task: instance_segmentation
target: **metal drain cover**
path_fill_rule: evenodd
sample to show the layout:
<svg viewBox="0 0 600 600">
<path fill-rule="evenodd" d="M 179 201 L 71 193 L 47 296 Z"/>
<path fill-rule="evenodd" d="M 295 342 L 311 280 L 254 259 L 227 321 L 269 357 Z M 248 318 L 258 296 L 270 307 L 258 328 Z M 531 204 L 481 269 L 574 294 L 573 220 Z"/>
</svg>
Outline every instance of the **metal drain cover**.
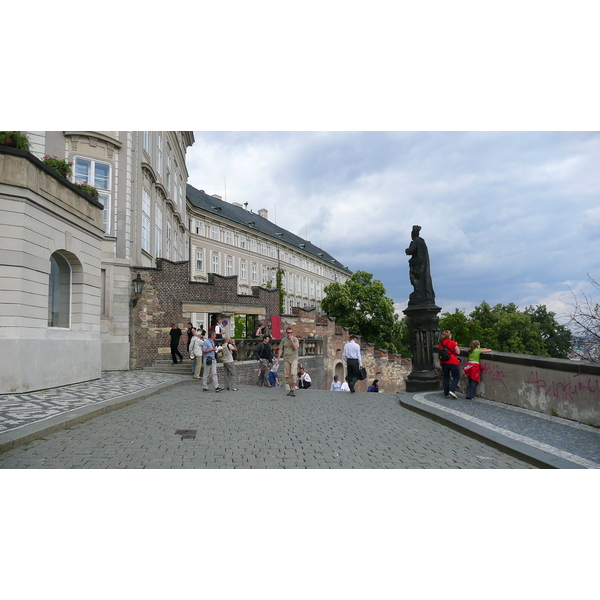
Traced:
<svg viewBox="0 0 600 600">
<path fill-rule="evenodd" d="M 198 430 L 193 430 L 190 429 L 186 430 L 178 430 L 174 433 L 177 435 L 181 435 L 181 439 L 195 439 L 197 431 Z"/>
</svg>

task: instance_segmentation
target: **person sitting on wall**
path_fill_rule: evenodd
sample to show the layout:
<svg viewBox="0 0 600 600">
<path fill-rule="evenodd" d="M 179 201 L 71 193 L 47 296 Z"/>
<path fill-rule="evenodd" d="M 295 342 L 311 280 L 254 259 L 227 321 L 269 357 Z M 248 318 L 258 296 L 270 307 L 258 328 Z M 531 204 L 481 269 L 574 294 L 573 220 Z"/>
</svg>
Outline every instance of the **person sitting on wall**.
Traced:
<svg viewBox="0 0 600 600">
<path fill-rule="evenodd" d="M 378 379 L 375 379 L 372 384 L 367 390 L 367 392 L 373 392 L 378 393 L 379 391 L 378 385 L 379 381 Z"/>
<path fill-rule="evenodd" d="M 301 367 L 298 374 L 298 389 L 308 389 L 312 384 L 310 376 L 305 372 L 304 368 Z"/>
</svg>

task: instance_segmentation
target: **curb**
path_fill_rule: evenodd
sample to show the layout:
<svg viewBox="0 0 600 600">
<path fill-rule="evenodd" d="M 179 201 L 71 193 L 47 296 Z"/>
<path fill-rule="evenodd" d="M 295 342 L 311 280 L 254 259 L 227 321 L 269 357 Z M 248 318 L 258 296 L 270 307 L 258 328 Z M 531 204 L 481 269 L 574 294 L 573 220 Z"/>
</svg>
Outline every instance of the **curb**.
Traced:
<svg viewBox="0 0 600 600">
<path fill-rule="evenodd" d="M 481 426 L 464 418 L 449 414 L 442 410 L 424 405 L 415 400 L 412 394 L 405 394 L 399 397 L 399 404 L 405 408 L 435 421 L 525 462 L 542 469 L 585 469 L 585 467 L 561 457 L 556 456 L 517 440 L 512 439 L 499 433 Z"/>
<path fill-rule="evenodd" d="M 182 385 L 190 385 L 197 382 L 193 381 L 178 381 L 159 384 L 128 394 L 82 407 L 39 421 L 0 434 L 0 454 L 24 445 L 32 441 L 109 412 L 116 410 L 145 399 L 158 393 Z"/>
</svg>

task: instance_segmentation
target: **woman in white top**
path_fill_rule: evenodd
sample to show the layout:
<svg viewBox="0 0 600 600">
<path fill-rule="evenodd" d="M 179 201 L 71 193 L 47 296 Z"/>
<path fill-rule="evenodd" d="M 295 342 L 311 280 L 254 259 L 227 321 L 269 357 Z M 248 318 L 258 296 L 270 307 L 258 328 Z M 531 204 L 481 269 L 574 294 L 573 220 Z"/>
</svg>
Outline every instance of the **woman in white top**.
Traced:
<svg viewBox="0 0 600 600">
<path fill-rule="evenodd" d="M 342 385 L 340 381 L 339 380 L 339 376 L 335 375 L 331 385 L 330 391 L 341 391 L 342 389 Z"/>
</svg>

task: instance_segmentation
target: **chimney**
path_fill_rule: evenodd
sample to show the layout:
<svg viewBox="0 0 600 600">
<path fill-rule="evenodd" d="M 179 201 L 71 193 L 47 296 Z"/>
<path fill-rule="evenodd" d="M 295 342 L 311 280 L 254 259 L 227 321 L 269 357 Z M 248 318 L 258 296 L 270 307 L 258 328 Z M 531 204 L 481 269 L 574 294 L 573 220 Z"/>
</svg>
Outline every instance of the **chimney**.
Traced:
<svg viewBox="0 0 600 600">
<path fill-rule="evenodd" d="M 258 211 L 258 215 L 268 220 L 268 210 L 263 208 Z"/>
<path fill-rule="evenodd" d="M 220 195 L 214 194 L 211 196 L 217 199 L 222 200 L 222 197 Z"/>
</svg>

